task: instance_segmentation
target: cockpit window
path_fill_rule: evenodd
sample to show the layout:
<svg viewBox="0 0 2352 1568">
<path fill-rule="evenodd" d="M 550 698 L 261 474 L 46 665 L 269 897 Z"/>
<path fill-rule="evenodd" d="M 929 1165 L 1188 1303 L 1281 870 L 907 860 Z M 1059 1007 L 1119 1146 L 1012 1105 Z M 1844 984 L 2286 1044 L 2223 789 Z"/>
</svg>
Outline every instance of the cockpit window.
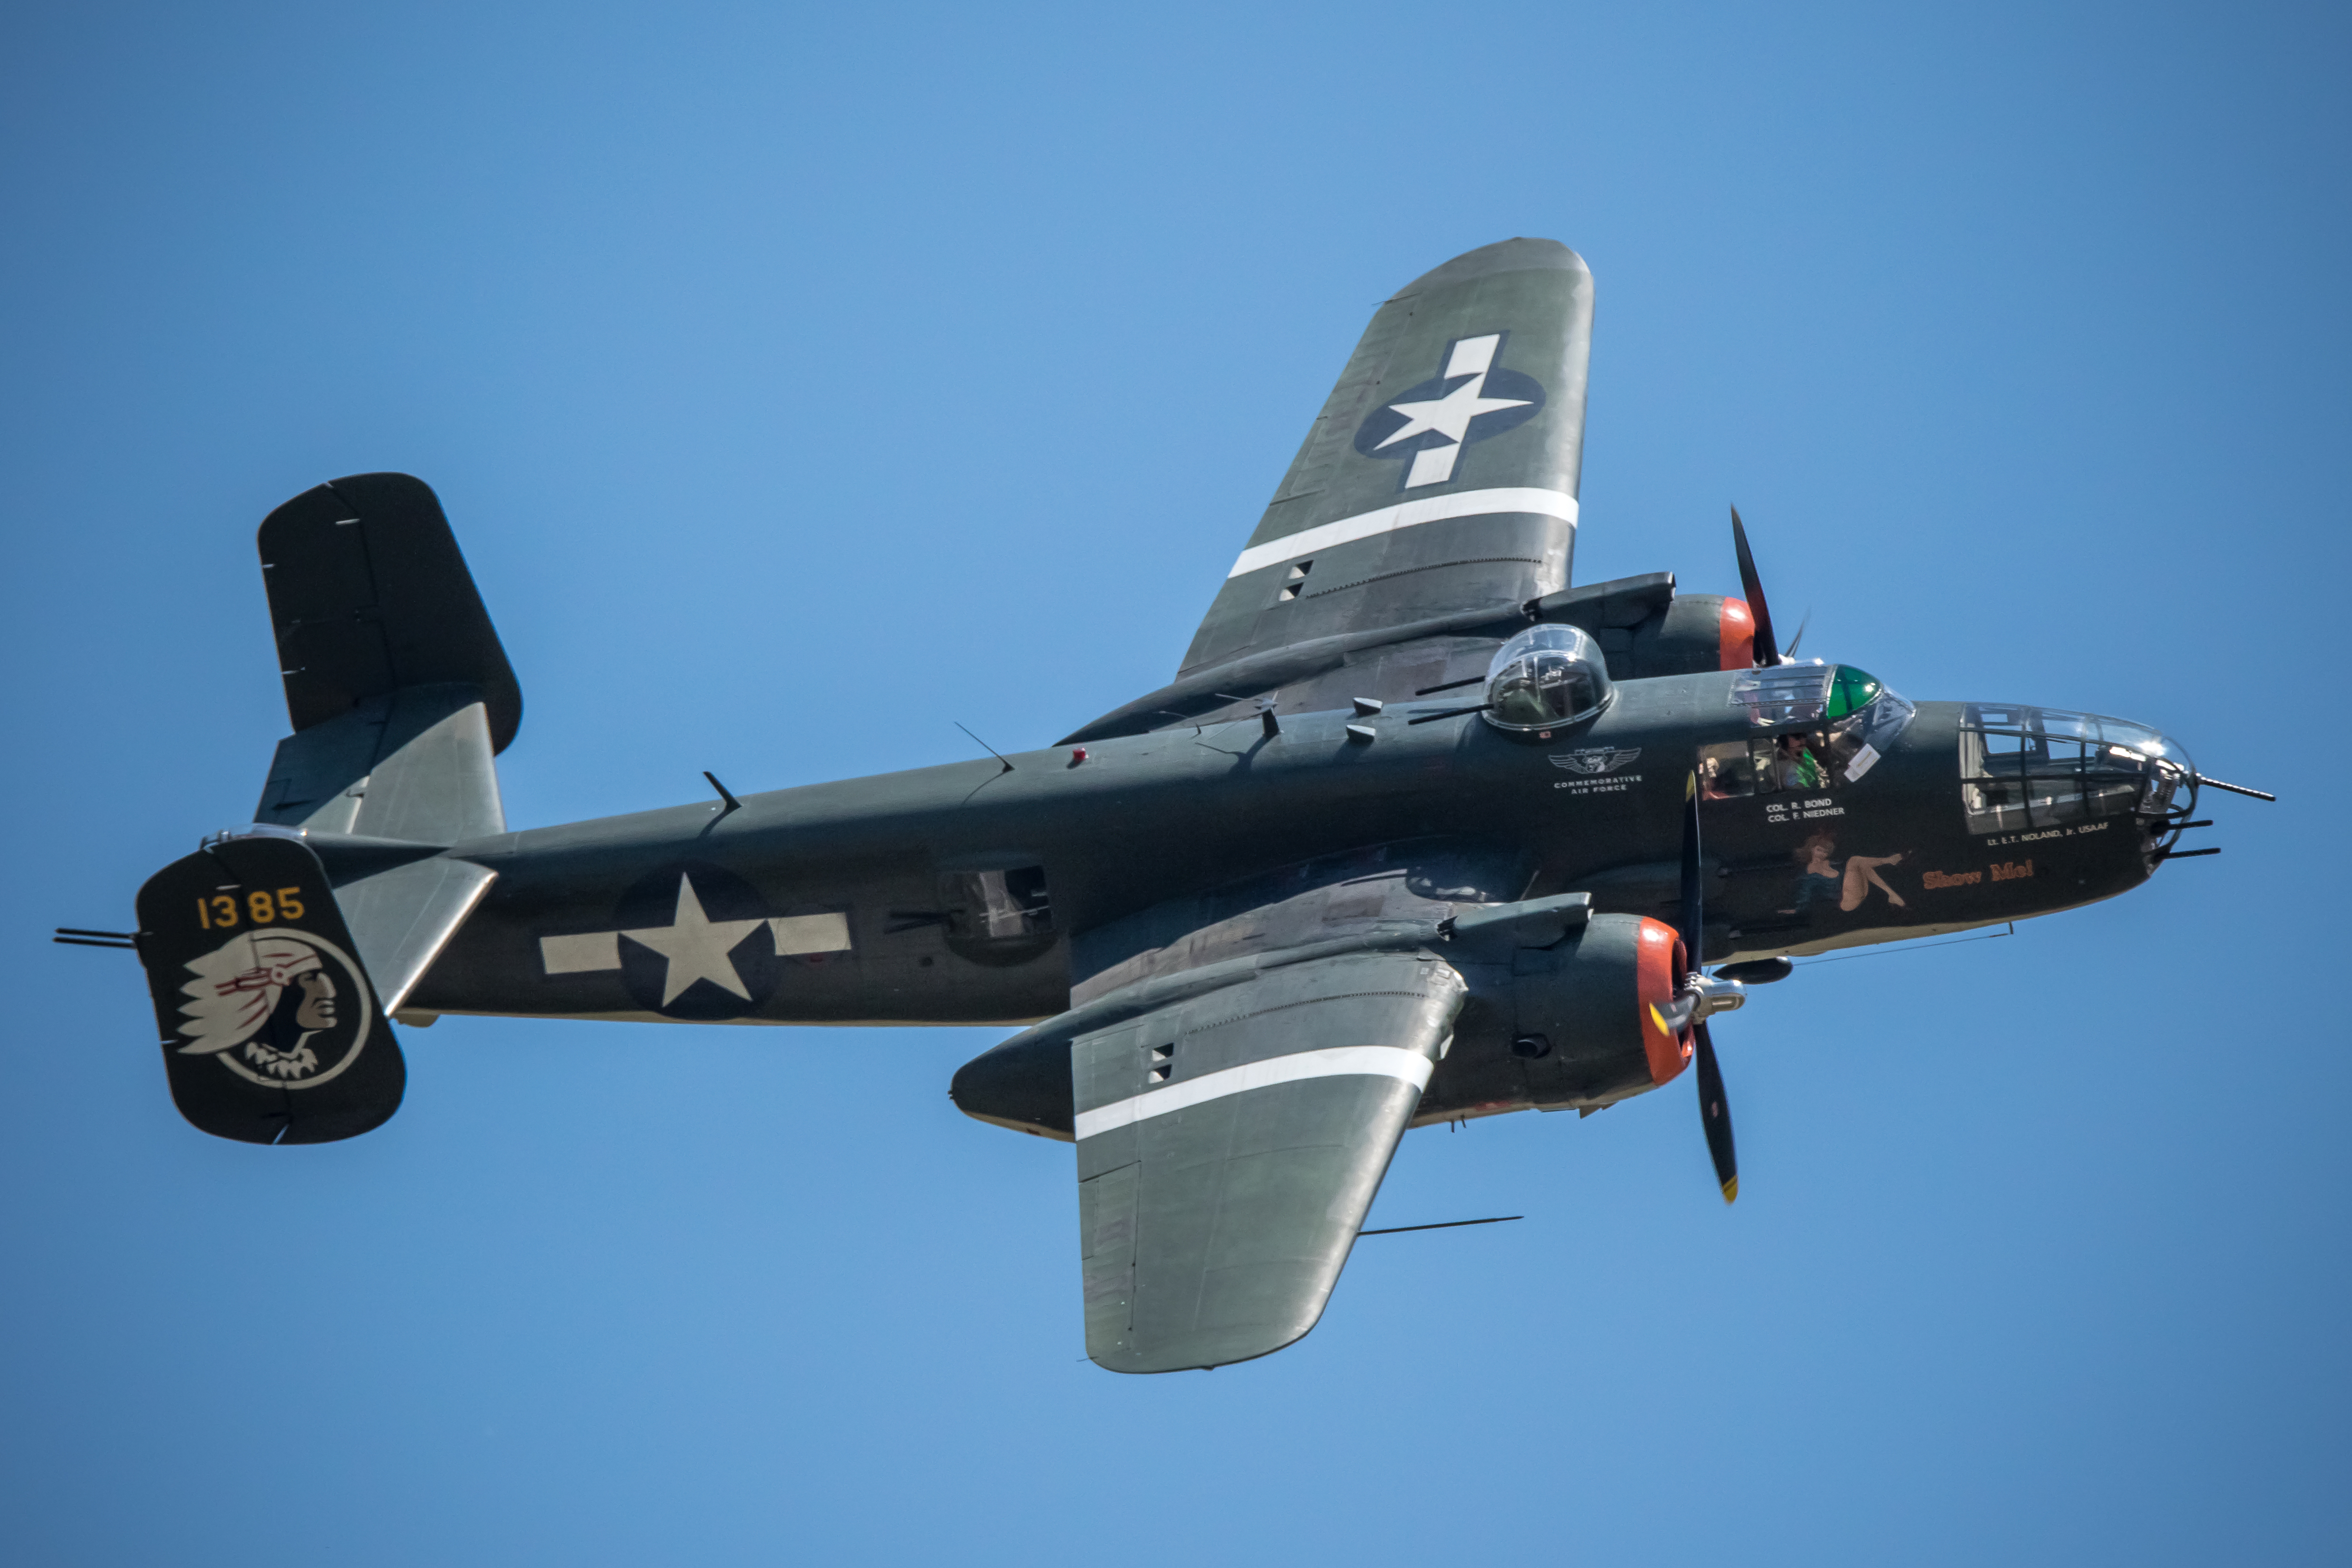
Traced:
<svg viewBox="0 0 2352 1568">
<path fill-rule="evenodd" d="M 1589 719 L 1605 708 L 1613 694 L 1601 648 L 1586 632 L 1569 625 L 1540 625 L 1519 633 L 1499 647 L 1490 666 L 1484 716 L 1488 722 L 1507 731 L 1544 732 Z"/>
<path fill-rule="evenodd" d="M 1701 793 L 1708 799 L 1721 799 L 1790 791 L 1821 792 L 1850 784 L 1868 773 L 1916 715 L 1916 707 L 1864 671 L 1850 667 L 1815 663 L 1770 667 L 1740 676 L 1732 688 L 1732 702 L 1745 708 L 1753 727 L 1788 730 L 1781 733 L 1699 748 Z"/>
<path fill-rule="evenodd" d="M 1766 667 L 1743 675 L 1733 684 L 1731 700 L 1748 710 L 1751 724 L 1760 727 L 1821 720 L 1827 706 L 1836 669 L 1817 660 L 1807 663 Z"/>
<path fill-rule="evenodd" d="M 2194 775 L 2187 756 L 2158 732 L 2141 725 L 2101 716 L 2019 705 L 1971 704 L 1964 711 L 1958 740 L 1963 805 L 1970 832 L 1984 834 L 2039 828 L 2140 811 L 2159 816 L 2173 809 L 2175 794 Z"/>
</svg>

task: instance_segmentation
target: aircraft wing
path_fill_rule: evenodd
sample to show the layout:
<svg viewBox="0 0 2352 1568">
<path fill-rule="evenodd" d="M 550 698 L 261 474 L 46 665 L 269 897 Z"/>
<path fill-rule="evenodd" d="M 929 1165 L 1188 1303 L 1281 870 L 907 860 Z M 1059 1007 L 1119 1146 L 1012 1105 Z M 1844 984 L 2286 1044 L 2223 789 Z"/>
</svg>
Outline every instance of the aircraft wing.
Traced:
<svg viewBox="0 0 2352 1568">
<path fill-rule="evenodd" d="M 1351 953 L 1260 968 L 1238 983 L 1183 997 L 1076 1037 L 1069 1058 L 1077 1153 L 1087 1343 L 1090 1358 L 1109 1370 L 1138 1373 L 1206 1368 L 1266 1354 L 1300 1338 L 1317 1323 L 1431 1072 L 1448 1044 L 1465 985 L 1452 967 L 1428 954 L 1395 952 Z"/>
<path fill-rule="evenodd" d="M 1500 639 L 1528 622 L 1522 606 L 1568 585 L 1575 531 L 1592 305 L 1592 277 L 1577 254 L 1553 240 L 1515 238 L 1466 253 L 1416 279 L 1379 309 L 1198 631 L 1174 682 L 1067 736 L 1069 742 L 1141 732 L 1178 721 L 1246 714 L 1234 700 L 1275 692 L 1281 711 L 1340 707 L 1358 696 L 1395 701 L 1428 687 L 1480 675 Z"/>
</svg>

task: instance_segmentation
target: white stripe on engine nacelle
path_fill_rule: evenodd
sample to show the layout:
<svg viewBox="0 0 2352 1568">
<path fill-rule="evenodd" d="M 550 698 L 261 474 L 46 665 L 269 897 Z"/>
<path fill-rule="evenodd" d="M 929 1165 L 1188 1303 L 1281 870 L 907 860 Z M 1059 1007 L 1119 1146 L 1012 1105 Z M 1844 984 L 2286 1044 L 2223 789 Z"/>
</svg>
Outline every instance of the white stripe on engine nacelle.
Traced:
<svg viewBox="0 0 2352 1568">
<path fill-rule="evenodd" d="M 1211 1073 L 1076 1114 L 1075 1121 L 1076 1137 L 1084 1139 L 1147 1119 L 1259 1088 L 1315 1078 L 1349 1076 L 1382 1076 L 1411 1083 L 1418 1090 L 1425 1087 L 1434 1065 L 1420 1051 L 1393 1047 L 1359 1046 L 1323 1048 L 1273 1058 Z"/>
<path fill-rule="evenodd" d="M 1243 551 L 1229 574 L 1229 579 L 1358 540 L 1428 522 L 1489 514 L 1532 513 L 1557 518 L 1574 524 L 1580 516 L 1577 500 L 1562 491 L 1530 488 L 1507 488 L 1466 491 L 1403 503 L 1322 524 Z"/>
</svg>

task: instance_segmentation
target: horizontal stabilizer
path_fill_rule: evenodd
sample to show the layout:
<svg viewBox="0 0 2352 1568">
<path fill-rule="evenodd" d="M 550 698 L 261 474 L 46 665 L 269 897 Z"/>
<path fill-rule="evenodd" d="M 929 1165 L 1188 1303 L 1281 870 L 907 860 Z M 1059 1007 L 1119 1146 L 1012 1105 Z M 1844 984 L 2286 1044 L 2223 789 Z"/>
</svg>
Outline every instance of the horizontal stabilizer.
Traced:
<svg viewBox="0 0 2352 1568">
<path fill-rule="evenodd" d="M 505 831 L 493 758 L 515 735 L 522 710 L 519 687 L 439 503 L 429 488 L 406 475 L 379 474 L 346 478 L 316 488 L 276 509 L 259 528 L 258 542 L 294 734 L 280 742 L 255 817 L 266 825 L 446 846 Z"/>
<path fill-rule="evenodd" d="M 259 837 L 220 841 L 157 872 L 140 891 L 138 948 L 149 978 L 173 1099 L 183 1115 L 201 1131 L 225 1138 L 257 1143 L 310 1143 L 349 1138 L 378 1127 L 398 1110 L 405 1086 L 404 1061 L 318 856 L 297 839 Z"/>
<path fill-rule="evenodd" d="M 331 721 L 369 699 L 385 697 L 404 688 L 457 684 L 475 687 L 485 707 L 493 752 L 503 751 L 519 729 L 522 704 L 518 683 L 437 499 L 428 486 L 407 475 L 385 473 L 352 476 L 316 487 L 271 511 L 257 534 L 291 720 L 298 732 Z"/>
<path fill-rule="evenodd" d="M 475 686 L 446 684 L 412 688 L 365 700 L 338 717 L 280 741 L 255 817 L 259 822 L 308 830 L 446 846 L 505 831 L 487 707 Z"/>
<path fill-rule="evenodd" d="M 388 869 L 336 888 L 336 897 L 354 935 L 357 952 L 376 983 L 384 1010 L 394 1013 L 493 883 L 498 873 L 472 862 L 436 857 Z"/>
</svg>

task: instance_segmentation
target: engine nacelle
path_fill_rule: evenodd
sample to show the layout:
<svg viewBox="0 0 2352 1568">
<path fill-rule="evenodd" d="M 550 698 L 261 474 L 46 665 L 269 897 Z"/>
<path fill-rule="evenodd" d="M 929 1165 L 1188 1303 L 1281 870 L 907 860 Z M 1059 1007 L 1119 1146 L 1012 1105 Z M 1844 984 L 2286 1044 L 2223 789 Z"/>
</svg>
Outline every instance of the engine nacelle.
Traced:
<svg viewBox="0 0 2352 1568">
<path fill-rule="evenodd" d="M 1689 1029 L 1669 1034 L 1656 1013 L 1672 1000 L 1687 966 L 1683 942 L 1672 927 L 1653 919 L 1623 914 L 1596 914 L 1551 948 L 1519 948 L 1512 957 L 1513 1053 L 1524 1058 L 1533 1100 L 1539 1105 L 1607 1103 L 1668 1081 L 1684 1069 L 1695 1048 Z"/>
<path fill-rule="evenodd" d="M 1528 610 L 1539 620 L 1575 624 L 1600 642 L 1612 679 L 1639 679 L 1748 668 L 1753 666 L 1755 626 L 1752 611 L 1744 600 L 1717 595 L 1677 595 L 1672 573 L 1657 573 L 1563 590 L 1533 602 Z"/>
</svg>

